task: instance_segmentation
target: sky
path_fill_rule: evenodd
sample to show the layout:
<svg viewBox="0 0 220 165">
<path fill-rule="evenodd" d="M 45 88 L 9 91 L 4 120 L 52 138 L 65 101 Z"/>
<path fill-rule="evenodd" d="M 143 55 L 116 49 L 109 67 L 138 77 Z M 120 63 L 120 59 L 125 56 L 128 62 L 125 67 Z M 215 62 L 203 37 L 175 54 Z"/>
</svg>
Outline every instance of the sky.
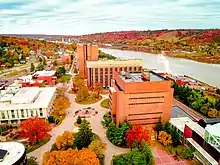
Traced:
<svg viewBox="0 0 220 165">
<path fill-rule="evenodd" d="M 197 28 L 220 28 L 220 0 L 0 0 L 0 34 L 43 34 L 76 35 L 89 34 L 99 32 L 103 32 L 129 30 L 147 30 L 164 29 Z"/>
</svg>

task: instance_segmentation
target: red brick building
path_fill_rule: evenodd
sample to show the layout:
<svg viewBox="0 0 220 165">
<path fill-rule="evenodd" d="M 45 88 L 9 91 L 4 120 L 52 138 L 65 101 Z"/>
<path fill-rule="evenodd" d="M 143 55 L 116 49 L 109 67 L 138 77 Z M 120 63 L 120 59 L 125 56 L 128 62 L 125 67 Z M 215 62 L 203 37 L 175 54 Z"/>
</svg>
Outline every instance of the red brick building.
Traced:
<svg viewBox="0 0 220 165">
<path fill-rule="evenodd" d="M 139 124 L 155 126 L 155 124 L 160 118 L 164 122 L 170 119 L 171 109 L 172 111 L 173 90 L 171 87 L 171 82 L 159 75 L 153 72 L 144 73 L 138 72 L 123 72 L 119 73 L 113 70 L 113 77 L 111 82 L 111 86 L 109 89 L 109 96 L 110 102 L 109 104 L 112 115 L 116 122 L 118 124 L 126 121 L 132 124 Z"/>
<path fill-rule="evenodd" d="M 48 84 L 49 85 L 55 85 L 56 83 L 56 79 L 57 79 L 56 75 L 56 71 L 37 71 L 33 76 L 33 80 L 42 80 Z"/>
<path fill-rule="evenodd" d="M 84 75 L 85 77 L 86 75 L 86 61 L 97 61 L 98 59 L 99 52 L 98 50 L 98 46 L 94 45 L 77 44 L 77 66 L 79 70 L 80 74 Z"/>
<path fill-rule="evenodd" d="M 114 71 L 120 72 L 121 71 L 141 71 L 142 69 L 143 64 L 143 60 L 118 60 L 120 59 L 114 60 L 99 60 L 99 55 L 98 46 L 92 45 L 88 45 L 78 44 L 77 47 L 77 66 L 79 70 L 79 73 L 87 77 L 87 85 L 89 86 L 93 86 L 97 83 L 101 83 L 103 87 L 109 87 L 110 85 L 112 76 Z"/>
</svg>

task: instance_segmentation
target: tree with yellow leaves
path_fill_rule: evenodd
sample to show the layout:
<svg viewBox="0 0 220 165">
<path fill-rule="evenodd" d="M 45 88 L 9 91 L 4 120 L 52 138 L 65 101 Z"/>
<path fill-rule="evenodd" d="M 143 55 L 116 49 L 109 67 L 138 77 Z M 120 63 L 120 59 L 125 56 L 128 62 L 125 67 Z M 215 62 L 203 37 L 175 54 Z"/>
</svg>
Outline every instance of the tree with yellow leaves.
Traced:
<svg viewBox="0 0 220 165">
<path fill-rule="evenodd" d="M 100 164 L 96 154 L 90 149 L 86 148 L 83 149 L 78 151 L 79 150 L 74 150 L 71 148 L 67 149 L 69 150 L 63 151 L 53 151 L 50 153 L 48 152 L 44 153 L 43 161 L 43 165 L 55 165 L 53 164 L 60 165 L 80 165 L 78 164 L 85 165 L 98 165 Z"/>
<path fill-rule="evenodd" d="M 74 142 L 74 137 L 73 132 L 67 131 L 65 131 L 61 136 L 59 135 L 56 139 L 56 143 L 55 141 L 56 146 L 59 150 L 62 149 L 66 150 L 66 148 L 67 150 L 70 146 L 71 148 Z"/>
<path fill-rule="evenodd" d="M 160 131 L 159 134 L 159 142 L 163 144 L 165 146 L 172 144 L 172 136 L 166 132 L 164 131 Z"/>
<path fill-rule="evenodd" d="M 212 108 L 210 109 L 212 110 L 208 111 L 208 117 L 214 117 L 212 118 L 217 117 L 218 117 L 218 111 L 216 109 Z"/>
<path fill-rule="evenodd" d="M 106 149 L 106 144 L 104 143 L 100 140 L 96 139 L 97 140 L 92 141 L 90 145 L 88 146 L 90 150 L 91 149 L 93 151 L 98 155 L 99 155 L 103 154 Z"/>
</svg>

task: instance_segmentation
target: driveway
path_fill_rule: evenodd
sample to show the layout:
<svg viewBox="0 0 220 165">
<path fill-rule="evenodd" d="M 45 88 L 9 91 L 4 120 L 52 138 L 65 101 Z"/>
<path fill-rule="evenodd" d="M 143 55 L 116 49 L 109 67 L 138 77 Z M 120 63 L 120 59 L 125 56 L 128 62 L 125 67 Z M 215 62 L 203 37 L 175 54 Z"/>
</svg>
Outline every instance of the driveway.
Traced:
<svg viewBox="0 0 220 165">
<path fill-rule="evenodd" d="M 83 108 L 90 107 L 94 108 L 98 111 L 97 115 L 87 119 L 89 121 L 90 121 L 93 132 L 99 135 L 102 141 L 107 144 L 107 149 L 105 152 L 105 165 L 110 165 L 111 160 L 113 155 L 115 155 L 128 152 L 130 150 L 128 149 L 120 148 L 115 146 L 109 142 L 105 134 L 106 130 L 102 127 L 101 122 L 102 119 L 104 114 L 108 111 L 108 109 L 102 108 L 100 105 L 101 101 L 102 101 L 108 97 L 107 95 L 104 95 L 102 99 L 98 102 L 94 104 L 85 105 L 77 104 L 75 101 L 75 95 L 69 94 L 67 92 L 67 96 L 69 97 L 71 104 L 69 108 L 68 108 L 66 112 L 66 116 L 62 123 L 57 127 L 53 129 L 50 133 L 51 137 L 50 141 L 43 146 L 32 152 L 28 154 L 28 158 L 32 156 L 37 158 L 37 163 L 38 161 L 40 165 L 42 164 L 43 156 L 44 152 L 50 150 L 52 146 L 55 142 L 57 136 L 62 134 L 65 130 L 69 130 L 75 132 L 77 131 L 77 129 L 74 125 L 75 120 L 76 122 L 76 117 L 74 117 L 74 113 L 78 110 Z"/>
</svg>

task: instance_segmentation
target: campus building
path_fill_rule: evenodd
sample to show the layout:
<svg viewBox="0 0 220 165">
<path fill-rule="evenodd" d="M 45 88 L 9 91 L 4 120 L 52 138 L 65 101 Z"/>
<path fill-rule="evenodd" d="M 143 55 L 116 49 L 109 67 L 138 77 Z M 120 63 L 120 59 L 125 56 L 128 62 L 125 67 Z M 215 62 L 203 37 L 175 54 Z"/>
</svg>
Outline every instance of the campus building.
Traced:
<svg viewBox="0 0 220 165">
<path fill-rule="evenodd" d="M 16 124 L 22 121 L 22 120 L 37 116 L 41 118 L 46 118 L 49 116 L 52 111 L 52 103 L 55 96 L 56 88 L 57 87 L 47 87 L 43 88 L 35 87 L 24 87 L 24 88 L 8 90 L 1 91 L 0 96 L 0 123 L 9 123 Z"/>
<path fill-rule="evenodd" d="M 86 61 L 97 61 L 98 59 L 99 54 L 98 47 L 97 45 L 81 44 L 77 44 L 77 66 L 79 70 L 80 74 L 83 74 L 81 75 L 86 76 Z"/>
<path fill-rule="evenodd" d="M 109 87 L 111 83 L 111 79 L 114 71 L 120 72 L 121 71 L 141 71 L 144 61 L 142 60 L 137 59 L 131 60 L 122 60 L 118 59 L 114 60 L 101 60 L 99 59 L 99 55 L 98 46 L 94 45 L 88 45 L 78 44 L 77 47 L 77 66 L 79 70 L 79 73 L 87 77 L 87 85 L 89 86 L 93 86 L 97 83 L 101 83 L 103 87 Z"/>
<path fill-rule="evenodd" d="M 105 87 L 109 87 L 111 83 L 111 79 L 114 71 L 118 72 L 123 71 L 131 71 L 136 72 L 134 71 L 140 72 L 142 69 L 143 64 L 143 60 L 99 60 L 97 61 L 87 61 L 86 65 L 87 71 L 87 81 L 88 86 L 93 86 L 98 82 L 104 86 Z"/>
<path fill-rule="evenodd" d="M 156 122 L 160 119 L 164 122 L 170 119 L 170 116 L 172 108 L 173 90 L 171 87 L 171 82 L 167 80 L 161 76 L 151 71 L 143 73 L 144 72 L 125 72 L 123 71 L 119 73 L 114 70 L 113 77 L 111 82 L 111 86 L 109 89 L 109 97 L 110 101 L 109 104 L 112 116 L 115 120 L 117 124 L 121 123 L 125 121 L 129 122 L 131 124 L 137 124 L 150 125 L 155 126 Z"/>
<path fill-rule="evenodd" d="M 37 71 L 37 72 L 33 74 L 33 80 L 42 80 L 48 84 L 49 85 L 55 85 L 56 83 L 56 79 L 57 79 L 56 75 L 56 71 L 48 71 L 42 70 L 44 71 Z"/>
<path fill-rule="evenodd" d="M 0 145 L 0 165 L 27 165 L 27 161 L 26 154 L 25 146 L 21 143 L 15 142 L 1 142 Z"/>
<path fill-rule="evenodd" d="M 190 147 L 194 152 L 194 157 L 201 163 L 205 165 L 219 165 L 220 163 L 220 127 L 219 123 L 214 125 L 209 125 L 204 128 L 202 127 L 197 123 L 191 120 L 190 118 L 186 117 L 181 117 L 179 118 L 171 118 L 170 121 L 171 125 L 175 130 L 175 131 L 179 133 L 180 137 L 180 141 L 184 144 Z"/>
</svg>

